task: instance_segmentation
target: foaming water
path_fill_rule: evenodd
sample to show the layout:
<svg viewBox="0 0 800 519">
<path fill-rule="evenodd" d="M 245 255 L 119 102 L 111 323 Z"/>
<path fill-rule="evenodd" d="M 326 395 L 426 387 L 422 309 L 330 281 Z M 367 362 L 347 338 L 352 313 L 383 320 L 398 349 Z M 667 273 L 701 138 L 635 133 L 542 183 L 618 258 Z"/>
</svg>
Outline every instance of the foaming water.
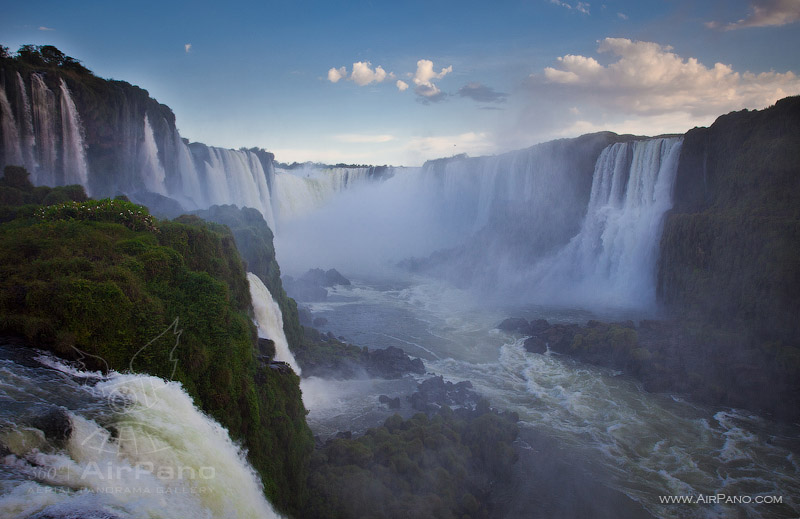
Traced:
<svg viewBox="0 0 800 519">
<path fill-rule="evenodd" d="M 255 274 L 248 272 L 247 277 L 249 282 L 254 311 L 258 328 L 259 337 L 270 339 L 274 342 L 276 352 L 274 359 L 288 363 L 297 374 L 301 375 L 301 370 L 289 348 L 283 327 L 283 318 L 280 308 L 262 281 Z"/>
<path fill-rule="evenodd" d="M 509 313 L 483 309 L 462 291 L 417 279 L 405 286 L 377 288 L 366 284 L 335 288 L 336 301 L 317 312 L 328 319 L 330 330 L 360 346 L 379 347 L 393 345 L 426 359 L 426 369 L 453 381 L 468 380 L 496 406 L 519 413 L 522 426 L 554 438 L 561 447 L 576 455 L 596 479 L 629 496 L 658 517 L 726 517 L 740 515 L 751 517 L 795 517 L 800 511 L 800 474 L 796 461 L 800 445 L 800 432 L 796 426 L 783 426 L 735 409 L 716 409 L 690 403 L 672 395 L 646 393 L 637 382 L 617 371 L 581 364 L 559 354 L 532 354 L 525 351 L 522 339 L 515 339 L 493 328 Z M 747 503 L 734 504 L 670 505 L 660 503 L 659 495 L 719 495 L 748 497 L 781 496 L 782 505 Z M 336 402 L 338 419 L 343 422 L 349 408 L 346 395 Z M 560 310 L 552 312 L 553 320 L 569 321 L 571 314 Z M 536 316 L 550 318 L 545 307 L 535 309 Z M 363 416 L 364 404 L 356 404 L 352 412 Z"/>
<path fill-rule="evenodd" d="M 54 369 L 39 363 L 15 358 L 13 349 L 0 346 L 0 442 L 10 451 L 0 463 L 0 514 L 4 517 L 98 517 L 225 518 L 278 517 L 264 497 L 260 481 L 239 446 L 232 441 L 224 428 L 197 409 L 180 384 L 145 375 L 110 373 L 107 377 L 70 368 L 51 358 L 48 362 Z M 73 430 L 65 443 L 48 437 L 34 425 L 36 416 L 57 407 L 69 417 Z"/>
</svg>

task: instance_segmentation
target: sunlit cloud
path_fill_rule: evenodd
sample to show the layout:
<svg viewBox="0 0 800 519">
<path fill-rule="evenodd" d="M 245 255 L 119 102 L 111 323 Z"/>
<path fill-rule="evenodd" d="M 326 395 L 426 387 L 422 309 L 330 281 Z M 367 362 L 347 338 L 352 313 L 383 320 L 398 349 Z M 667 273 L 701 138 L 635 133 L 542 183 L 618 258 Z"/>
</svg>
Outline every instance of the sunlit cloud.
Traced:
<svg viewBox="0 0 800 519">
<path fill-rule="evenodd" d="M 186 54 L 187 53 L 189 53 L 191 51 L 192 45 L 191 43 L 186 43 L 184 46 Z"/>
<path fill-rule="evenodd" d="M 327 77 L 330 82 L 336 83 L 343 78 L 347 76 L 347 71 L 346 67 L 342 67 L 338 68 L 331 68 L 328 72 Z"/>
<path fill-rule="evenodd" d="M 452 72 L 452 66 L 442 68 L 439 72 L 435 72 L 433 62 L 426 59 L 420 59 L 417 63 L 417 68 L 412 80 L 415 85 L 415 93 L 422 98 L 422 102 L 434 102 L 443 100 L 446 95 L 431 81 L 435 79 L 440 79 Z"/>
<path fill-rule="evenodd" d="M 399 91 L 404 91 L 408 89 L 409 87 L 408 83 L 405 83 L 407 82 L 400 80 L 396 80 L 396 85 Z"/>
<path fill-rule="evenodd" d="M 55 31 L 55 29 L 53 28 L 48 27 L 44 26 L 39 26 L 38 29 L 40 31 Z"/>
<path fill-rule="evenodd" d="M 384 69 L 380 66 L 375 67 L 375 69 L 371 69 L 371 63 L 367 61 L 368 62 L 359 62 L 353 63 L 353 67 L 350 79 L 360 86 L 364 86 L 374 82 L 380 83 L 387 78 L 387 74 Z"/>
<path fill-rule="evenodd" d="M 630 18 L 625 13 L 619 12 L 617 14 L 618 18 L 622 19 L 623 20 L 627 20 Z"/>
<path fill-rule="evenodd" d="M 393 73 L 388 73 L 380 66 L 373 68 L 371 62 L 366 61 L 364 62 L 355 62 L 352 67 L 352 71 L 348 78 L 348 71 L 346 67 L 330 68 L 327 74 L 327 78 L 331 83 L 336 83 L 342 79 L 346 79 L 352 81 L 360 86 L 365 86 L 374 83 L 380 83 L 388 79 L 392 79 L 395 77 Z"/>
<path fill-rule="evenodd" d="M 786 96 L 800 92 L 800 81 L 793 72 L 778 73 L 773 71 L 756 74 L 749 72 L 738 73 L 731 66 L 720 63 L 707 67 L 694 58 L 684 58 L 674 53 L 671 47 L 651 42 L 634 41 L 622 38 L 606 38 L 599 43 L 598 52 L 613 55 L 617 60 L 605 66 L 593 58 L 577 55 L 566 55 L 558 58 L 555 66 L 545 68 L 542 76 L 531 76 L 531 88 L 548 90 L 548 96 L 613 108 L 621 113 L 650 115 L 676 111 L 698 116 L 723 113 L 744 107 L 763 108 Z"/>
<path fill-rule="evenodd" d="M 800 1 L 796 0 L 751 0 L 750 11 L 748 16 L 736 22 L 728 23 L 722 23 L 718 21 L 706 22 L 706 26 L 713 29 L 731 30 L 749 27 L 759 27 L 780 26 L 796 22 L 800 19 Z"/>
</svg>

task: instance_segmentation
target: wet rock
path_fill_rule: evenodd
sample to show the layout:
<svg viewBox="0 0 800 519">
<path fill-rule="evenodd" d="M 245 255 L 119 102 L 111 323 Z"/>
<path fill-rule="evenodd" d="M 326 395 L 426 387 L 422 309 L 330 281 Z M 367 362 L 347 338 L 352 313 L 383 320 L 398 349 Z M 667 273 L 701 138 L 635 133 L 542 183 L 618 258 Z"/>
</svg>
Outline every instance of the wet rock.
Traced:
<svg viewBox="0 0 800 519">
<path fill-rule="evenodd" d="M 44 433 L 46 439 L 59 446 L 63 446 L 69 439 L 73 431 L 73 427 L 71 419 L 67 411 L 59 407 L 51 407 L 43 413 L 36 416 L 31 420 L 31 425 Z"/>
<path fill-rule="evenodd" d="M 536 353 L 541 354 L 546 353 L 547 349 L 547 344 L 544 340 L 537 336 L 533 336 L 525 340 L 524 345 L 525 350 L 531 353 Z"/>
<path fill-rule="evenodd" d="M 508 318 L 501 322 L 497 327 L 499 329 L 506 332 L 511 333 L 517 333 L 526 334 L 529 326 L 527 319 L 516 317 L 511 317 L 513 318 Z"/>
<path fill-rule="evenodd" d="M 394 347 L 387 348 L 362 352 L 361 358 L 367 373 L 373 376 L 385 378 L 399 378 L 408 373 L 424 374 L 425 370 L 424 365 L 419 358 L 413 359 L 406 354 L 402 349 Z"/>
<path fill-rule="evenodd" d="M 257 345 L 259 354 L 266 357 L 271 358 L 275 356 L 275 344 L 272 340 L 264 338 L 258 338 Z"/>
<path fill-rule="evenodd" d="M 453 406 L 474 409 L 480 400 L 480 396 L 474 391 L 471 381 L 465 381 L 454 383 L 444 380 L 442 376 L 435 376 L 418 384 L 417 391 L 408 397 L 413 409 L 425 412 L 433 412 L 445 406 Z"/>
</svg>

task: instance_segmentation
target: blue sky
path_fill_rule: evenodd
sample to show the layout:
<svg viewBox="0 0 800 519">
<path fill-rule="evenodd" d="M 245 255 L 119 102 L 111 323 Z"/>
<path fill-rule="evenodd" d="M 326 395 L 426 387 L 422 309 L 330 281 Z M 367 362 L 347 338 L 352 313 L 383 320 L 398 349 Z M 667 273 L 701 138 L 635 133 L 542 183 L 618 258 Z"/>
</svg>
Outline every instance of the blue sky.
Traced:
<svg viewBox="0 0 800 519">
<path fill-rule="evenodd" d="M 266 2 L 74 2 L 29 0 L 4 7 L 0 27 L 0 42 L 14 50 L 24 43 L 55 45 L 103 77 L 125 80 L 142 87 L 175 112 L 180 133 L 191 140 L 226 147 L 262 147 L 276 153 L 277 160 L 419 165 L 425 160 L 459 153 L 490 154 L 525 147 L 542 141 L 604 129 L 648 135 L 685 131 L 694 126 L 710 124 L 718 114 L 744 108 L 763 108 L 784 95 L 800 94 L 800 0 L 660 0 L 584 2 L 574 0 L 349 2 L 287 0 Z"/>
</svg>

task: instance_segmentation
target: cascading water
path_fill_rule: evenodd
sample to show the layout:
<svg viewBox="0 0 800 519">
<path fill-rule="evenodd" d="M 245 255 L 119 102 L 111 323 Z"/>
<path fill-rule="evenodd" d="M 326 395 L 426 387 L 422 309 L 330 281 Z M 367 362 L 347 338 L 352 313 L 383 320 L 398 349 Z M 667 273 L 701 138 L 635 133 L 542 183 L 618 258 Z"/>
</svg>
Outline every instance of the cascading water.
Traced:
<svg viewBox="0 0 800 519">
<path fill-rule="evenodd" d="M 30 74 L 31 87 L 32 113 L 38 167 L 32 171 L 32 183 L 52 186 L 56 185 L 55 174 L 58 155 L 57 154 L 55 121 L 56 119 L 55 96 L 39 74 Z"/>
<path fill-rule="evenodd" d="M 28 171 L 33 172 L 37 170 L 37 164 L 35 158 L 35 136 L 33 126 L 31 105 L 22 76 L 17 72 L 16 77 L 21 100 L 20 137 L 23 162 Z"/>
<path fill-rule="evenodd" d="M 0 88 L 0 117 L 2 117 L 2 129 L 5 160 L 7 164 L 16 165 L 22 165 L 22 153 L 20 143 L 19 135 L 15 119 L 5 91 Z"/>
<path fill-rule="evenodd" d="M 76 370 L 51 357 L 41 357 L 36 361 L 8 346 L 0 345 L 0 440 L 6 450 L 0 461 L 0 515 L 9 518 L 47 517 L 112 519 L 154 517 L 173 519 L 278 517 L 265 498 L 257 475 L 225 429 L 194 406 L 191 398 L 179 384 L 147 375 L 111 373 L 107 375 Z M 50 416 L 49 425 L 43 421 L 40 416 Z"/>
<path fill-rule="evenodd" d="M 624 306 L 644 308 L 655 305 L 655 270 L 664 214 L 672 205 L 672 191 L 682 142 L 682 138 L 661 138 L 615 144 L 603 150 L 596 163 L 591 194 L 585 218 L 578 234 L 562 249 L 553 256 L 542 261 L 526 274 L 533 293 L 551 303 Z"/>
<path fill-rule="evenodd" d="M 233 204 L 243 207 L 253 207 L 261 212 L 271 229 L 275 229 L 275 225 L 269 188 L 267 184 L 266 174 L 259 159 L 253 152 L 244 150 L 234 150 L 197 145 L 193 150 L 198 150 L 194 155 L 195 160 L 200 164 L 206 180 L 207 190 L 206 200 L 209 205 L 218 204 Z"/>
<path fill-rule="evenodd" d="M 140 174 L 147 190 L 163 195 L 167 195 L 165 184 L 166 175 L 163 167 L 158 157 L 158 151 L 152 127 L 146 113 L 144 119 L 144 135 L 142 144 L 140 148 Z"/>
<path fill-rule="evenodd" d="M 273 197 L 278 219 L 285 220 L 299 217 L 319 208 L 336 194 L 363 183 L 369 176 L 371 168 L 332 168 L 318 169 L 313 167 L 296 170 L 277 169 L 275 177 L 275 185 Z"/>
<path fill-rule="evenodd" d="M 301 370 L 290 350 L 283 329 L 283 318 L 280 308 L 273 298 L 268 289 L 257 275 L 247 272 L 253 306 L 259 333 L 259 337 L 270 339 L 274 342 L 276 352 L 275 356 L 276 360 L 288 363 L 297 374 L 301 375 Z"/>
<path fill-rule="evenodd" d="M 89 174 L 86 156 L 86 148 L 83 136 L 83 129 L 78 112 L 69 90 L 64 80 L 60 78 L 61 99 L 62 133 L 64 184 L 81 184 L 89 193 Z"/>
</svg>

